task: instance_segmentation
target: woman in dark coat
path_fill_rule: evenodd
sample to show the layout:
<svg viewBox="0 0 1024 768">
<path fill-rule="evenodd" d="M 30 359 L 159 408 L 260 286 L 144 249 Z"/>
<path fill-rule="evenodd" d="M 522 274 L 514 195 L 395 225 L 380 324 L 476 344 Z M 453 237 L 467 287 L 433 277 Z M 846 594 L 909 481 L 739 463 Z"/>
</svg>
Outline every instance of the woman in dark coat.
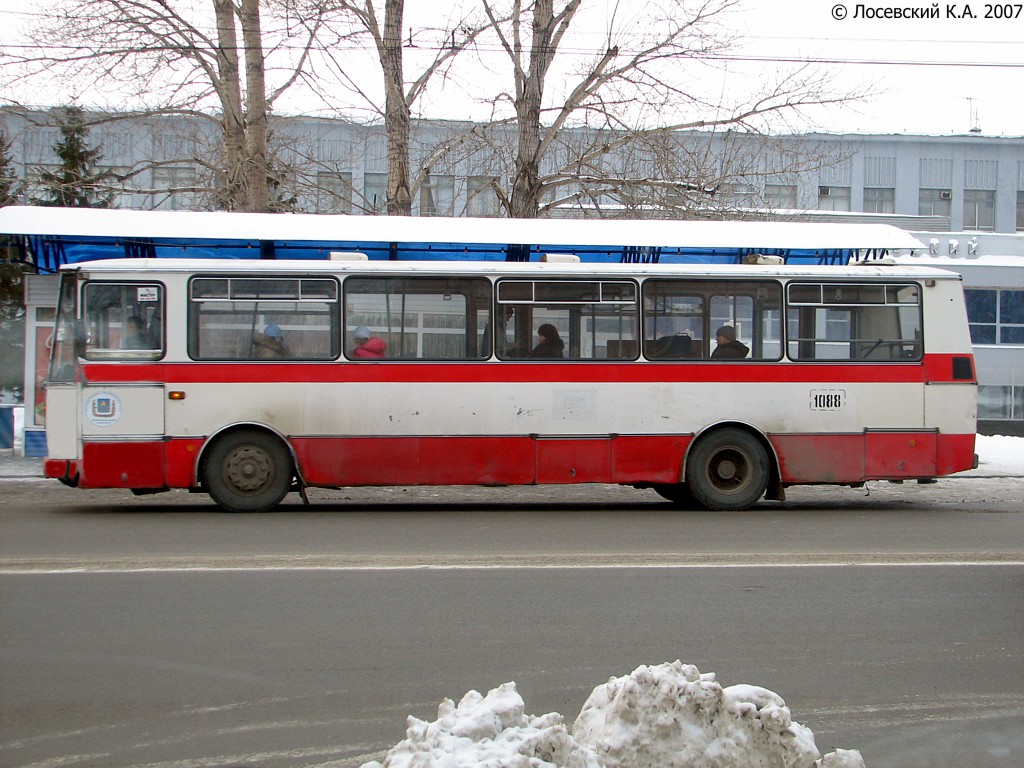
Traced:
<svg viewBox="0 0 1024 768">
<path fill-rule="evenodd" d="M 564 358 L 564 343 L 560 337 L 557 330 L 553 325 L 545 323 L 538 328 L 538 334 L 540 341 L 533 349 L 530 354 L 530 357 L 539 358 Z"/>
<path fill-rule="evenodd" d="M 712 359 L 742 359 L 746 357 L 749 352 L 749 348 L 744 344 L 737 340 L 735 329 L 731 326 L 723 326 L 716 331 L 716 336 L 717 346 L 713 351 L 711 355 Z"/>
</svg>

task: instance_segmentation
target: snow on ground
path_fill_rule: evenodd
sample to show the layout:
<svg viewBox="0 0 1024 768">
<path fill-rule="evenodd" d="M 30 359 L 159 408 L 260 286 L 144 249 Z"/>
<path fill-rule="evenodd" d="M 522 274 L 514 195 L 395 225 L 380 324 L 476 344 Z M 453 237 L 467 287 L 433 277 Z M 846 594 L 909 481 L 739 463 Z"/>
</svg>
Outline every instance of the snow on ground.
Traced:
<svg viewBox="0 0 1024 768">
<path fill-rule="evenodd" d="M 384 761 L 364 764 L 365 768 L 646 768 L 865 768 L 862 756 L 855 750 L 838 750 L 821 758 L 810 729 L 793 721 L 790 710 L 778 694 L 755 685 L 720 686 L 713 673 L 702 674 L 696 667 L 678 662 L 637 668 L 631 675 L 614 678 L 594 689 L 569 732 L 561 714 L 526 715 L 524 702 L 511 681 L 483 695 L 470 690 L 457 705 L 450 698 L 442 702 L 433 723 L 409 716 L 406 738 L 389 751 Z"/>
<path fill-rule="evenodd" d="M 957 476 L 978 476 L 985 477 L 1018 476 L 1024 475 L 1024 438 L 1009 436 L 991 436 L 977 435 L 975 451 L 979 457 L 979 468 Z"/>
</svg>

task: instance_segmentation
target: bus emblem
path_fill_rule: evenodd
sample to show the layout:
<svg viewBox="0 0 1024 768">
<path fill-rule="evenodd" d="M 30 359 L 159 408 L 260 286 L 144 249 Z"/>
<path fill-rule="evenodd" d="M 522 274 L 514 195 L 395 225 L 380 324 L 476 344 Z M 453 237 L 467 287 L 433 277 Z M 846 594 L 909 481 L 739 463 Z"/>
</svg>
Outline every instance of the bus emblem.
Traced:
<svg viewBox="0 0 1024 768">
<path fill-rule="evenodd" d="M 118 397 L 110 393 L 97 393 L 90 398 L 86 405 L 86 415 L 91 424 L 98 427 L 107 427 L 112 426 L 118 422 L 121 416 L 121 403 Z"/>
</svg>

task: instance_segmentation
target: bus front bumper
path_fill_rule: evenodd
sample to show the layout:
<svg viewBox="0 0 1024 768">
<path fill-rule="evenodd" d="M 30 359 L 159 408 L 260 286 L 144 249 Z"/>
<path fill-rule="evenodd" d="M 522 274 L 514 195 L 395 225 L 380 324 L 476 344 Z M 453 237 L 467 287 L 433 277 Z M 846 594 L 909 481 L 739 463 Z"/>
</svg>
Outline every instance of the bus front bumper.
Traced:
<svg viewBox="0 0 1024 768">
<path fill-rule="evenodd" d="M 43 467 L 45 477 L 59 480 L 64 484 L 70 487 L 77 487 L 79 483 L 80 473 L 79 460 L 53 459 L 45 459 Z"/>
</svg>

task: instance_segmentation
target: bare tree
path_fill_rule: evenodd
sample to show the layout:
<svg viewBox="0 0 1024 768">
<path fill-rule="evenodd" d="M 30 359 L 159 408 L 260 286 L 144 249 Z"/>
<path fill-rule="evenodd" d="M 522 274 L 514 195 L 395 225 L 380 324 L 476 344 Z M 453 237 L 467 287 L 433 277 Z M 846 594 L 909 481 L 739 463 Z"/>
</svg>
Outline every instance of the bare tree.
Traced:
<svg viewBox="0 0 1024 768">
<path fill-rule="evenodd" d="M 433 54 L 418 72 L 407 78 L 403 61 L 403 50 L 406 44 L 402 34 L 405 0 L 383 0 L 384 12 L 382 25 L 376 0 L 337 0 L 339 8 L 351 14 L 361 29 L 372 38 L 383 77 L 384 105 L 375 109 L 383 115 L 386 135 L 388 180 L 386 210 L 391 215 L 411 215 L 413 192 L 423 183 L 429 167 L 420 167 L 414 175 L 412 170 L 410 142 L 413 109 L 433 78 L 446 73 L 457 56 L 471 47 L 488 26 L 468 15 L 448 19 L 442 29 L 435 31 L 436 38 L 442 42 L 434 47 Z"/>
<path fill-rule="evenodd" d="M 606 161 L 629 146 L 653 158 L 664 151 L 673 133 L 689 129 L 763 131 L 773 116 L 795 115 L 806 107 L 850 101 L 857 94 L 832 92 L 827 76 L 801 68 L 764 83 L 762 89 L 730 104 L 701 93 L 694 70 L 721 61 L 735 41 L 720 23 L 740 0 L 653 0 L 644 5 L 645 17 L 630 19 L 640 32 L 626 37 L 616 16 L 627 4 L 615 4 L 607 25 L 605 45 L 573 73 L 555 66 L 581 11 L 582 0 L 510 0 L 509 8 L 499 8 L 494 0 L 481 0 L 512 71 L 513 88 L 495 98 L 496 113 L 508 104 L 515 116 L 495 121 L 498 136 L 513 122 L 518 134 L 509 187 L 495 186 L 509 217 L 534 217 L 545 211 L 545 194 L 557 201 L 566 195 L 573 199 L 620 194 L 642 181 L 604 172 Z M 693 175 L 674 178 L 675 191 L 707 198 L 720 182 L 705 168 Z M 568 128 L 581 126 L 602 129 L 592 132 L 594 140 L 558 158 Z M 666 189 L 673 176 L 665 176 Z M 551 88 L 555 74 L 558 89 Z"/>
<path fill-rule="evenodd" d="M 210 5 L 173 3 L 166 0 L 56 0 L 33 33 L 33 39 L 48 41 L 47 46 L 23 48 L 0 57 L 8 86 L 26 83 L 69 91 L 69 102 L 83 95 L 94 98 L 89 89 L 99 85 L 113 99 L 125 99 L 138 106 L 131 114 L 187 115 L 215 122 L 222 138 L 219 156 L 204 159 L 217 169 L 218 206 L 231 210 L 262 211 L 274 208 L 272 166 L 268 153 L 268 121 L 277 100 L 298 84 L 307 85 L 316 79 L 310 59 L 319 48 L 338 43 L 331 21 L 338 10 L 330 0 L 265 0 L 261 8 L 260 0 L 209 0 Z M 266 30 L 265 17 L 274 23 Z"/>
</svg>

